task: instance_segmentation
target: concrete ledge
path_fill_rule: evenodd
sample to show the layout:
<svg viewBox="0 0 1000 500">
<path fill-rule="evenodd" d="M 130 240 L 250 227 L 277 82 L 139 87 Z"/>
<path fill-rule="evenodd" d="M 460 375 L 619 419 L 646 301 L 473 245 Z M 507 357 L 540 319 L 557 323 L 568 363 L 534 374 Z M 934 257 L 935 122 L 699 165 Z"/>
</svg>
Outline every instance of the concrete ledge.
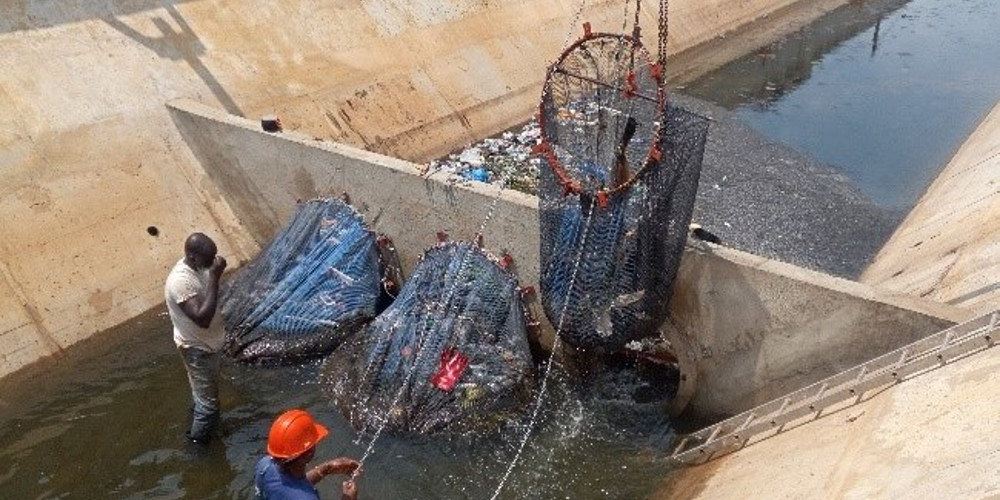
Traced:
<svg viewBox="0 0 1000 500">
<path fill-rule="evenodd" d="M 968 311 L 898 294 L 890 294 L 865 285 L 731 249 L 701 243 L 701 249 L 687 252 L 680 268 L 671 305 L 673 327 L 663 331 L 682 338 L 677 342 L 687 348 L 688 372 L 697 377 L 696 390 L 687 403 L 686 414 L 701 423 L 730 416 L 820 380 L 957 323 L 972 318 Z"/>
<path fill-rule="evenodd" d="M 967 318 L 966 311 L 905 296 L 885 294 L 873 288 L 719 246 L 692 246 L 683 258 L 671 307 L 672 321 L 663 329 L 680 353 L 688 383 L 689 414 L 699 418 L 729 415 L 818 380 Z M 190 100 L 174 100 L 168 106 L 179 131 L 243 223 L 261 245 L 292 215 L 297 200 L 350 193 L 353 203 L 375 229 L 392 237 L 407 271 L 435 238 L 437 230 L 445 230 L 455 238 L 470 238 L 482 230 L 486 247 L 496 252 L 507 251 L 513 256 L 522 285 L 537 283 L 539 270 L 537 198 L 479 183 L 457 184 L 442 173 L 422 178 L 413 164 L 351 147 L 318 140 L 297 132 L 265 133 L 257 122 L 235 117 Z M 549 340 L 554 329 L 543 321 Z M 545 319 L 536 303 L 531 305 L 540 318 Z"/>
<path fill-rule="evenodd" d="M 860 403 L 846 408 L 830 410 L 723 457 L 698 466 L 679 469 L 663 481 L 663 489 L 650 497 L 654 500 L 726 499 L 747 497 L 747 492 L 767 492 L 752 494 L 749 498 L 798 499 L 917 499 L 940 498 L 976 500 L 994 498 L 1000 489 L 1000 476 L 996 472 L 996 456 L 1000 439 L 994 430 L 1000 423 L 1000 403 L 995 396 L 1000 379 L 1000 352 L 994 348 L 948 364 L 939 369 L 895 385 L 863 394 Z"/>
</svg>

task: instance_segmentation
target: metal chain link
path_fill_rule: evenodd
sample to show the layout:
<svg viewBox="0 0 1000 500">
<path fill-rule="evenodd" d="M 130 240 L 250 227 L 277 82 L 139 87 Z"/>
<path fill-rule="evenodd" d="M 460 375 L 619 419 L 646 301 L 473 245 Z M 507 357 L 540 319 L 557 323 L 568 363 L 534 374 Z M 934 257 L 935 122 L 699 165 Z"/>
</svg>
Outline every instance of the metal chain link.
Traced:
<svg viewBox="0 0 1000 500">
<path fill-rule="evenodd" d="M 634 15 L 633 34 L 638 42 L 639 36 L 640 27 L 639 29 L 640 24 L 641 0 L 636 0 L 636 9 Z"/>
<path fill-rule="evenodd" d="M 668 34 L 669 26 L 668 20 L 669 8 L 669 0 L 660 0 L 658 23 L 658 59 L 661 69 L 665 68 L 667 53 Z"/>
</svg>

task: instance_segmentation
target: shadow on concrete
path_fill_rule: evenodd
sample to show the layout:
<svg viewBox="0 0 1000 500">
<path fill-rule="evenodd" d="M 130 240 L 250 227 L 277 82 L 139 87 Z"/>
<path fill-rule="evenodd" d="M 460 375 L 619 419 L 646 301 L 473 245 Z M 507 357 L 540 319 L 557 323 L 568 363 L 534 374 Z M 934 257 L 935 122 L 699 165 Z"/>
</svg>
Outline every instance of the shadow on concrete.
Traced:
<svg viewBox="0 0 1000 500">
<path fill-rule="evenodd" d="M 201 59 L 206 50 L 200 39 L 194 32 L 184 18 L 171 3 L 163 6 L 180 30 L 175 30 L 167 20 L 161 17 L 154 17 L 150 19 L 160 32 L 161 36 L 151 37 L 145 35 L 113 16 L 101 17 L 103 21 L 111 27 L 148 48 L 162 58 L 173 60 L 184 60 L 198 75 L 219 101 L 226 111 L 233 115 L 244 116 L 242 111 Z"/>
<path fill-rule="evenodd" d="M 135 0 L 113 2 L 93 0 L 80 0 L 73 2 L 40 2 L 36 0 L 3 0 L 0 4 L 0 34 L 19 31 L 49 28 L 61 25 L 116 16 L 124 16 L 174 5 L 190 2 L 194 0 Z"/>
<path fill-rule="evenodd" d="M 752 285 L 751 280 L 739 267 L 725 260 L 713 258 L 711 246 L 687 250 L 678 272 L 670 302 L 670 315 L 661 330 L 678 356 L 682 379 L 678 388 L 678 396 L 685 400 L 676 402 L 672 411 L 678 413 L 672 424 L 679 433 L 690 432 L 753 407 L 785 389 L 786 379 L 774 384 L 759 379 L 760 365 L 764 356 L 763 344 L 768 333 L 776 330 L 776 322 L 758 288 Z M 782 379 L 784 374 L 772 374 Z"/>
<path fill-rule="evenodd" d="M 261 248 L 267 244 L 280 228 L 279 217 L 262 189 L 243 169 L 238 158 L 234 159 L 227 148 L 218 145 L 213 134 L 203 128 L 207 120 L 168 103 L 167 108 L 180 134 L 207 175 L 216 186 L 232 209 L 244 228 Z M 238 141 L 252 142 L 252 133 L 246 130 L 247 136 L 239 136 Z M 275 156 L 267 159 L 277 165 L 281 164 Z M 267 154 L 278 155 L 278 150 L 267 149 Z M 233 128 L 234 134 L 240 134 L 241 129 Z"/>
<path fill-rule="evenodd" d="M 988 285 L 981 287 L 947 301 L 948 304 L 952 305 L 961 306 L 961 304 L 977 297 L 997 291 L 1000 287 L 1000 283 L 993 283 Z"/>
</svg>

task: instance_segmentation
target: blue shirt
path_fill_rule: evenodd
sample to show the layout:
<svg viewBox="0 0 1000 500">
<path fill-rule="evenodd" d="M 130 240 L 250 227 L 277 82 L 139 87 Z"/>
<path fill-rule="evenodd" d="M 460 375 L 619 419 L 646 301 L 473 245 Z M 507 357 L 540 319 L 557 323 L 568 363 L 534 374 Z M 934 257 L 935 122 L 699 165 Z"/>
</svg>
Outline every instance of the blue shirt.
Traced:
<svg viewBox="0 0 1000 500">
<path fill-rule="evenodd" d="M 255 495 L 256 500 L 319 500 L 318 493 L 312 484 L 305 478 L 295 478 L 285 473 L 270 456 L 265 456 L 258 461 L 254 475 Z"/>
</svg>

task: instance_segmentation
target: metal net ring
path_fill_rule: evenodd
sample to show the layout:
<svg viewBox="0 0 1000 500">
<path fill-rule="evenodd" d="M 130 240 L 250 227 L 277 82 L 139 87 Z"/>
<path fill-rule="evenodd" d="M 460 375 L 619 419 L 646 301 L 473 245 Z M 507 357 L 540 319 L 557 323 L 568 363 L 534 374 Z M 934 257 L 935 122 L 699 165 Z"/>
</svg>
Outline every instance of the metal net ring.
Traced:
<svg viewBox="0 0 1000 500">
<path fill-rule="evenodd" d="M 539 107 L 539 121 L 542 139 L 535 151 L 543 156 L 563 186 L 564 194 L 589 194 L 600 200 L 622 193 L 639 181 L 647 170 L 660 159 L 659 141 L 666 100 L 662 82 L 662 67 L 654 61 L 638 39 L 627 35 L 591 32 L 586 23 L 584 36 L 568 47 L 548 70 Z"/>
</svg>

